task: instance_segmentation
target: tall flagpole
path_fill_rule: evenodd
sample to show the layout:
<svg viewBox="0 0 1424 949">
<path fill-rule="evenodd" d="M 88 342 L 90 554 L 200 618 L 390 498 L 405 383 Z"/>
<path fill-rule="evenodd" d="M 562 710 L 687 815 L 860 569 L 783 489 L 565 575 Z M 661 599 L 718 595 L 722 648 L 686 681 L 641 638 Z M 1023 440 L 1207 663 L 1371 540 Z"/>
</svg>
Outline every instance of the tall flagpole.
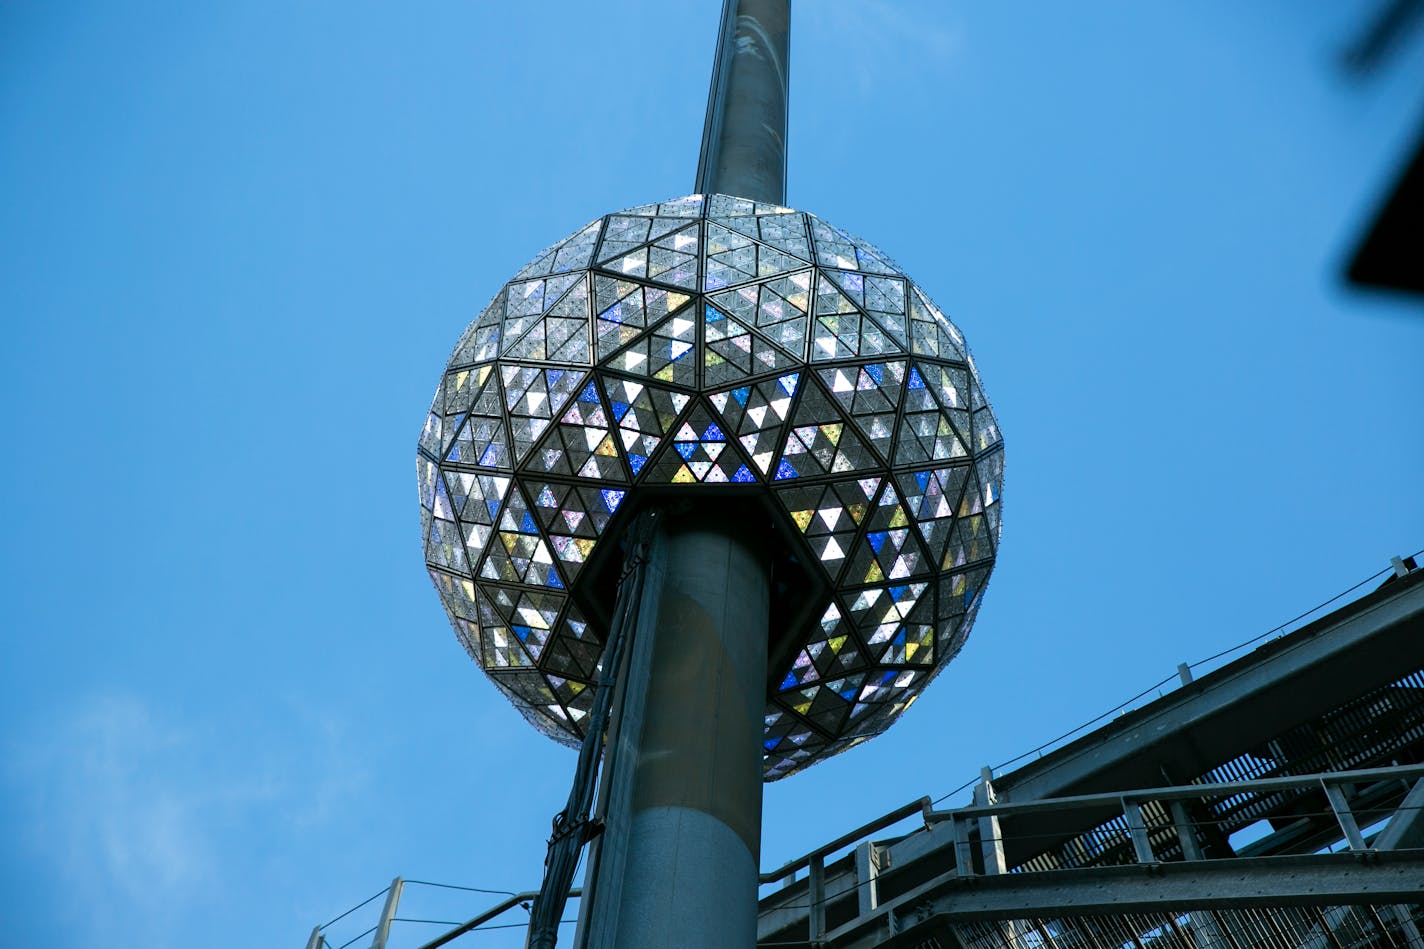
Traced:
<svg viewBox="0 0 1424 949">
<path fill-rule="evenodd" d="M 724 193 L 776 205 L 785 204 L 790 0 L 725 0 L 695 185 L 698 193 Z"/>
<path fill-rule="evenodd" d="M 631 645 L 607 746 L 599 805 L 605 828 L 591 850 L 576 943 L 582 949 L 723 949 L 755 946 L 760 850 L 770 582 L 765 538 L 749 520 L 713 505 L 661 509 L 640 607 L 630 629 Z M 777 206 L 785 203 L 790 0 L 724 0 L 696 182 L 697 192 L 727 194 Z"/>
</svg>

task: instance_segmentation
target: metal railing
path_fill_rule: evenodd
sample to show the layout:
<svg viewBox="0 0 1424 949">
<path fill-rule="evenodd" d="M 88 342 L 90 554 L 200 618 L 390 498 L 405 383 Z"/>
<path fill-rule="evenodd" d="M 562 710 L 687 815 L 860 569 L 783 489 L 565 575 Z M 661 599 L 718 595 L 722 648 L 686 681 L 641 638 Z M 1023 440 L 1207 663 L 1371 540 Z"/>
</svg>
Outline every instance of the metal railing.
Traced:
<svg viewBox="0 0 1424 949">
<path fill-rule="evenodd" d="M 1186 861 L 1204 859 L 1198 832 L 1203 822 L 1191 819 L 1187 806 L 1245 794 L 1258 796 L 1287 790 L 1322 793 L 1328 804 L 1328 812 L 1351 851 L 1366 851 L 1370 845 L 1361 829 L 1424 809 L 1424 765 L 1407 765 L 1209 784 L 1193 784 L 1015 802 L 994 802 L 992 784 L 987 774 L 981 777 L 974 805 L 937 811 L 925 797 L 879 817 L 762 877 L 762 883 L 796 879 L 797 870 L 809 869 L 804 896 L 795 902 L 778 904 L 773 896 L 764 901 L 770 913 L 804 911 L 810 943 L 817 944 L 828 935 L 827 907 L 854 895 L 852 921 L 880 912 L 888 902 L 881 899 L 883 848 L 869 839 L 871 835 L 918 813 L 927 832 L 947 825 L 952 854 L 951 869 L 935 878 L 938 882 L 1013 873 L 1004 852 L 1005 841 L 1047 836 L 1043 834 L 1006 835 L 1002 824 L 1011 817 L 1092 814 L 1098 823 L 1104 813 L 1115 813 L 1129 847 L 1127 863 L 1159 864 L 1151 831 L 1161 831 L 1163 817 L 1175 833 Z M 1391 782 L 1399 785 L 1399 805 L 1376 811 L 1363 825 L 1351 803 L 1352 790 Z M 827 860 L 853 845 L 855 858 L 851 866 L 829 881 L 826 874 Z M 1149 808 L 1155 817 L 1150 826 L 1145 813 Z M 848 929 L 854 922 L 844 922 L 835 929 Z M 1034 876 L 1057 871 L 1029 871 Z"/>
<path fill-rule="evenodd" d="M 528 910 L 538 891 L 513 892 L 492 890 L 415 880 L 406 880 L 397 876 L 390 885 L 333 919 L 312 929 L 306 949 L 390 949 L 392 932 L 400 932 L 400 944 L 425 949 L 437 949 L 471 933 L 522 928 L 528 925 L 527 915 L 512 923 L 494 923 L 498 918 L 515 909 Z M 401 901 L 409 886 L 503 896 L 502 900 L 465 921 L 410 917 L 399 915 Z M 345 932 L 334 936 L 334 927 L 383 897 L 384 902 L 375 923 L 357 933 Z M 435 938 L 416 943 L 410 936 L 417 931 L 415 927 L 433 925 L 449 927 Z M 570 899 L 581 898 L 582 890 L 574 887 L 568 894 Z M 575 920 L 567 919 L 560 924 L 572 924 Z"/>
</svg>

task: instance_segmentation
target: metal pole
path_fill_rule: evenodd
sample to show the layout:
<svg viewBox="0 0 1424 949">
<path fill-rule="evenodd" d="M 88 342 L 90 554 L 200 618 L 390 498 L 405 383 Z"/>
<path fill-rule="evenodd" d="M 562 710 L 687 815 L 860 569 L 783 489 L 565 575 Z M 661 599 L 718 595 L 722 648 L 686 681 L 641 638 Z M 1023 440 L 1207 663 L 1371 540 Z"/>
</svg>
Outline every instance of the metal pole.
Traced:
<svg viewBox="0 0 1424 949">
<path fill-rule="evenodd" d="M 374 933 L 371 949 L 385 949 L 389 935 L 390 929 L 396 913 L 403 887 L 403 879 L 397 876 L 391 884 L 387 893 L 387 897 Z"/>
<path fill-rule="evenodd" d="M 617 900 L 616 918 L 607 927 L 595 921 L 589 932 L 589 949 L 662 947 L 674 943 L 684 949 L 718 949 L 755 946 L 762 790 L 762 735 L 765 704 L 769 605 L 769 573 L 760 539 L 726 516 L 678 519 L 664 525 L 662 575 L 642 721 L 631 756 L 614 765 L 632 770 L 626 835 L 616 878 L 610 861 L 599 867 L 598 902 Z M 614 831 L 613 813 L 605 836 Z"/>
<path fill-rule="evenodd" d="M 695 186 L 698 193 L 722 193 L 777 205 L 785 204 L 790 0 L 725 0 Z"/>
</svg>

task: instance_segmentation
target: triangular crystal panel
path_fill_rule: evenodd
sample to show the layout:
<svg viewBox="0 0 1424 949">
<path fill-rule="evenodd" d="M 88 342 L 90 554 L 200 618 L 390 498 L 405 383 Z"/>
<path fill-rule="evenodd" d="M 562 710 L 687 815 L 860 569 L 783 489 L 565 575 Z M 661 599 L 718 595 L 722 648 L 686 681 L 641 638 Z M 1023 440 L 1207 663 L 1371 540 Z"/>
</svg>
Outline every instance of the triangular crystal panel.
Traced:
<svg viewBox="0 0 1424 949">
<path fill-rule="evenodd" d="M 870 584 L 925 575 L 933 571 L 934 566 L 925 555 L 920 542 L 903 507 L 893 484 L 886 484 L 880 498 L 872 508 L 864 533 L 855 548 L 844 578 L 846 584 Z"/>
<path fill-rule="evenodd" d="M 794 412 L 791 430 L 774 476 L 776 480 L 860 471 L 879 466 L 879 462 L 838 407 L 813 380 L 803 378 L 801 398 Z"/>
<path fill-rule="evenodd" d="M 968 455 L 955 422 L 967 422 L 967 413 L 957 408 L 942 410 L 935 391 L 917 364 L 912 364 L 906 380 L 903 410 L 896 437 L 895 463 L 912 465 L 963 457 Z M 926 364 L 924 368 L 938 388 L 946 388 L 946 379 L 961 370 Z M 953 385 L 947 385 L 949 393 L 956 391 Z"/>
<path fill-rule="evenodd" d="M 515 339 L 506 338 L 503 355 L 513 359 L 547 360 L 586 365 L 591 362 L 591 349 L 589 341 L 589 318 L 590 308 L 587 279 L 580 279 L 548 312 L 538 319 L 522 336 Z"/>
<path fill-rule="evenodd" d="M 866 242 L 853 239 L 843 231 L 813 217 L 811 229 L 814 240 L 818 263 L 824 267 L 845 270 L 853 270 L 890 275 L 895 275 L 900 272 L 880 251 Z"/>
<path fill-rule="evenodd" d="M 920 531 L 932 561 L 938 564 L 943 560 L 966 479 L 970 469 L 967 464 L 898 474 L 897 481 L 905 508 Z"/>
<path fill-rule="evenodd" d="M 457 343 L 450 361 L 450 367 L 464 366 L 491 360 L 498 356 L 506 294 L 506 290 L 502 289 L 475 321 L 468 326 Z"/>
<path fill-rule="evenodd" d="M 504 419 L 504 408 L 498 375 L 489 371 L 481 388 L 468 412 L 447 418 L 444 428 L 450 435 L 443 459 L 445 463 L 507 469 L 514 464 Z M 493 370 L 493 366 L 485 366 L 480 371 Z"/>
<path fill-rule="evenodd" d="M 839 575 L 861 525 L 865 519 L 881 480 L 878 476 L 824 484 L 797 484 L 777 491 L 778 498 L 833 582 Z"/>
<path fill-rule="evenodd" d="M 472 408 L 494 373 L 494 365 L 485 365 L 451 370 L 444 376 L 442 384 L 442 396 L 443 414 L 452 417 L 470 412 Z M 447 435 L 454 434 L 446 428 Z"/>
<path fill-rule="evenodd" d="M 913 287 L 909 297 L 909 332 L 912 352 L 918 355 L 925 355 L 949 361 L 962 361 L 966 359 L 963 339 L 957 328 L 941 313 L 917 287 Z"/>
<path fill-rule="evenodd" d="M 570 402 L 559 420 L 529 457 L 526 463 L 531 470 L 603 481 L 626 482 L 615 433 L 595 384 L 590 378 L 576 399 Z"/>
<path fill-rule="evenodd" d="M 758 275 L 756 242 L 744 235 L 714 223 L 707 224 L 707 246 L 706 273 L 704 277 L 704 291 L 711 292 L 730 286 L 755 280 Z"/>
<path fill-rule="evenodd" d="M 728 432 L 735 437 L 762 476 L 768 476 L 781 444 L 782 434 L 799 381 L 799 373 L 790 373 L 773 380 L 767 380 L 714 393 L 708 398 L 726 423 Z"/>
<path fill-rule="evenodd" d="M 686 304 L 692 297 L 688 294 L 599 275 L 594 276 L 595 295 L 595 327 L 597 359 L 602 362 L 623 346 L 631 342 L 649 326 L 655 324 Z"/>
<path fill-rule="evenodd" d="M 815 308 L 815 320 L 812 326 L 810 356 L 812 361 L 824 361 L 864 356 L 902 353 L 903 347 L 879 325 L 864 316 L 852 300 L 823 275 L 817 281 Z"/>
<path fill-rule="evenodd" d="M 856 424 L 861 433 L 883 458 L 888 459 L 895 429 L 896 413 L 905 377 L 906 364 L 902 359 L 859 365 L 831 367 L 818 370 L 819 377 L 840 405 Z"/>
<path fill-rule="evenodd" d="M 554 559 L 537 526 L 536 522 L 525 501 L 521 491 L 516 489 L 511 491 L 500 517 L 494 539 L 487 546 L 487 554 L 479 574 L 482 578 L 509 583 L 527 583 L 562 589 L 564 585 L 554 565 Z"/>
<path fill-rule="evenodd" d="M 598 237 L 601 224 L 601 219 L 593 222 L 558 246 L 552 264 L 552 273 L 564 273 L 580 270 L 589 266 Z"/>
<path fill-rule="evenodd" d="M 691 399 L 690 395 L 626 379 L 608 376 L 601 379 L 627 461 L 635 478 L 639 476 L 649 460 Z"/>
<path fill-rule="evenodd" d="M 428 568 L 428 572 L 450 617 L 454 620 L 464 619 L 478 623 L 478 611 L 476 585 L 468 576 L 458 576 L 433 568 Z"/>
<path fill-rule="evenodd" d="M 691 308 L 687 307 L 655 325 L 650 331 L 636 338 L 631 344 L 607 358 L 604 363 L 608 368 L 632 375 L 639 375 L 674 385 L 692 388 L 696 386 L 697 375 L 696 352 L 696 322 Z"/>
<path fill-rule="evenodd" d="M 536 663 L 534 658 L 509 628 L 506 621 L 491 599 L 489 589 L 482 584 L 477 592 L 480 628 L 480 644 L 482 648 L 482 665 L 488 670 L 531 667 Z M 498 591 L 507 597 L 508 592 Z"/>
<path fill-rule="evenodd" d="M 438 483 L 436 490 L 436 499 L 426 539 L 426 563 L 464 574 L 468 569 L 463 537 L 451 514 L 452 507 L 444 483 Z"/>
<path fill-rule="evenodd" d="M 567 601 L 566 595 L 545 590 L 525 588 L 514 590 L 486 584 L 483 591 L 505 626 L 519 642 L 534 661 L 538 661 L 552 635 L 559 615 Z"/>
<path fill-rule="evenodd" d="M 656 239 L 649 249 L 648 265 L 646 275 L 650 279 L 692 291 L 697 288 L 697 258 L 699 243 L 699 224 L 692 224 L 684 228 Z"/>
<path fill-rule="evenodd" d="M 543 666 L 557 690 L 558 683 L 553 677 L 565 677 L 586 682 L 595 679 L 603 644 L 594 634 L 571 600 L 555 627 L 555 634 L 543 657 Z"/>
<path fill-rule="evenodd" d="M 962 616 L 976 607 L 989 574 L 989 566 L 981 566 L 951 574 L 940 579 L 939 584 L 938 607 L 939 624 L 942 631 L 947 627 L 952 627 L 956 618 Z"/>
<path fill-rule="evenodd" d="M 650 468 L 646 480 L 655 483 L 754 483 L 757 479 L 735 443 L 714 417 L 710 407 L 699 399 L 688 414 L 673 431 L 670 439 Z"/>
<path fill-rule="evenodd" d="M 493 525 L 504 497 L 508 494 L 511 478 L 506 476 L 446 469 L 443 475 L 449 501 L 453 509 L 453 515 L 466 524 Z"/>
<path fill-rule="evenodd" d="M 587 377 L 582 370 L 531 367 L 505 363 L 500 367 L 508 422 L 511 430 L 515 461 L 520 463 L 574 394 L 581 390 Z"/>
<path fill-rule="evenodd" d="M 973 412 L 972 429 L 972 439 L 976 453 L 985 451 L 1002 441 L 997 424 L 982 391 L 977 375 L 972 375 L 971 380 L 971 404 Z"/>
<path fill-rule="evenodd" d="M 842 271 L 825 271 L 826 275 L 833 280 L 839 289 L 882 329 L 890 335 L 899 349 L 908 350 L 909 344 L 906 333 L 905 310 L 905 282 L 902 278 Z"/>
<path fill-rule="evenodd" d="M 626 488 L 563 484 L 558 482 L 530 481 L 528 485 L 533 501 L 533 510 L 540 526 L 548 536 L 551 548 L 563 566 L 563 572 L 572 583 L 593 551 L 600 536 L 627 494 Z"/>
<path fill-rule="evenodd" d="M 871 588 L 859 591 L 851 596 L 850 606 L 853 622 L 875 660 L 885 664 L 927 664 L 932 660 L 934 631 L 933 598 L 928 581 L 917 581 Z"/>
<path fill-rule="evenodd" d="M 706 386 L 721 386 L 752 376 L 768 373 L 782 373 L 795 367 L 799 362 L 798 358 L 784 351 L 746 325 L 709 304 L 704 307 L 703 332 L 703 379 Z"/>
</svg>

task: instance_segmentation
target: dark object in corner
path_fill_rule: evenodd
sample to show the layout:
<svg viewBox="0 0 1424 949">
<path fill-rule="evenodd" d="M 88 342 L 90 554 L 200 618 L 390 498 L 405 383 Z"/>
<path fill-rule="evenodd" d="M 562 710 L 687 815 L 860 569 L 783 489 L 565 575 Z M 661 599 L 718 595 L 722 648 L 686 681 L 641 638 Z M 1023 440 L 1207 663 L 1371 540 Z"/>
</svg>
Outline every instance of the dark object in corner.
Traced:
<svg viewBox="0 0 1424 949">
<path fill-rule="evenodd" d="M 1424 294 L 1424 135 L 1417 142 L 1407 168 L 1373 222 L 1349 265 L 1348 280 L 1357 285 Z"/>
</svg>

